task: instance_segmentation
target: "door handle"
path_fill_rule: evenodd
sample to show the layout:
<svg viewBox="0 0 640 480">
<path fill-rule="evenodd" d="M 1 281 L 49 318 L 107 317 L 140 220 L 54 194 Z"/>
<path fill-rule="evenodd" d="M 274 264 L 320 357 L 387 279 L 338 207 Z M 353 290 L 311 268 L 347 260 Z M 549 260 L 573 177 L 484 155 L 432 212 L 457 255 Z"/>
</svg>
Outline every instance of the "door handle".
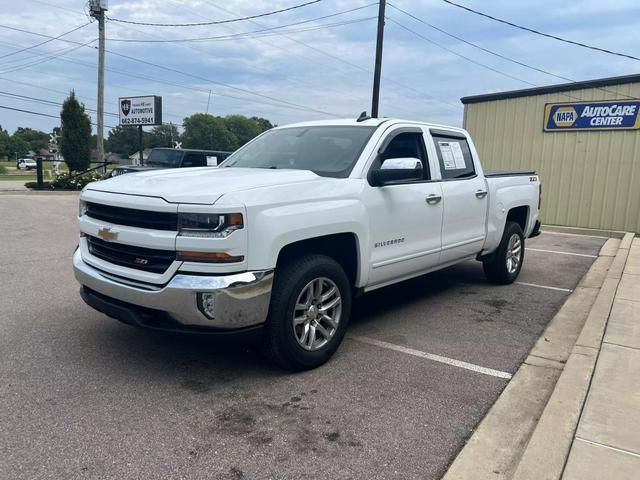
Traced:
<svg viewBox="0 0 640 480">
<path fill-rule="evenodd" d="M 426 197 L 426 202 L 430 205 L 434 205 L 440 202 L 442 198 L 441 196 L 433 194 L 431 194 Z"/>
<path fill-rule="evenodd" d="M 481 190 L 477 190 L 475 194 L 478 199 L 483 199 L 486 195 L 487 197 L 488 191 L 482 190 Z"/>
</svg>

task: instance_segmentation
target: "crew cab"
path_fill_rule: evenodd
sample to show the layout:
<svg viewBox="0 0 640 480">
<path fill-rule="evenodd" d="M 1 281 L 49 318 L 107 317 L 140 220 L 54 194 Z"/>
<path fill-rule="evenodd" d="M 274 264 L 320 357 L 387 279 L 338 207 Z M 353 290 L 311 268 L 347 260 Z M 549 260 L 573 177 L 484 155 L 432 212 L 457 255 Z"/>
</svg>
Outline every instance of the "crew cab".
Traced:
<svg viewBox="0 0 640 480">
<path fill-rule="evenodd" d="M 86 304 L 127 324 L 160 330 L 222 334 L 262 330 L 266 353 L 280 364 L 293 370 L 317 367 L 330 358 L 345 337 L 354 296 L 472 259 L 482 261 L 488 281 L 508 285 L 518 277 L 524 261 L 526 238 L 539 234 L 540 182 L 534 171 L 485 173 L 469 133 L 459 128 L 393 119 L 361 119 L 302 123 L 270 129 L 242 147 L 216 168 L 151 171 L 88 184 L 81 193 L 79 214 L 80 240 L 72 262 Z"/>
<path fill-rule="evenodd" d="M 152 149 L 146 161 L 143 165 L 132 165 L 118 166 L 112 169 L 108 175 L 108 178 L 128 173 L 133 173 L 155 169 L 179 168 L 215 166 L 230 155 L 230 152 L 192 149 L 175 149 L 169 148 L 157 147 Z"/>
</svg>

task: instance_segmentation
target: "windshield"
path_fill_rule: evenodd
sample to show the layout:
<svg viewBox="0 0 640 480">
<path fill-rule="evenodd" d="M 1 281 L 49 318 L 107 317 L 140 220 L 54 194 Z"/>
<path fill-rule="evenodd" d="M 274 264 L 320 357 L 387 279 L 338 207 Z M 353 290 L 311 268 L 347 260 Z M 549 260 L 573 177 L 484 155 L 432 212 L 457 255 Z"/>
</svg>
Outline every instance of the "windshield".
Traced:
<svg viewBox="0 0 640 480">
<path fill-rule="evenodd" d="M 269 131 L 236 152 L 223 162 L 221 167 L 310 170 L 321 176 L 344 178 L 348 176 L 375 128 L 367 126 L 315 126 L 313 127 L 297 127 L 278 129 Z"/>
<path fill-rule="evenodd" d="M 182 156 L 182 152 L 177 150 L 169 150 L 153 149 L 149 155 L 146 164 L 152 166 L 170 168 L 175 168 L 180 167 L 180 164 Z"/>
</svg>

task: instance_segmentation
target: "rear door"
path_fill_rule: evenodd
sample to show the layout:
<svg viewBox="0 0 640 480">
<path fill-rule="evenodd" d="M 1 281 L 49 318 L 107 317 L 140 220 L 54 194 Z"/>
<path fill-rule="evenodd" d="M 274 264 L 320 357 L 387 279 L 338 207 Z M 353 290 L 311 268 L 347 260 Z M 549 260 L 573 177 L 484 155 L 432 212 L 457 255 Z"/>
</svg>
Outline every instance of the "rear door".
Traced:
<svg viewBox="0 0 640 480">
<path fill-rule="evenodd" d="M 386 161 L 392 158 L 417 158 L 423 163 L 423 178 L 418 181 L 399 182 L 391 185 L 375 186 L 367 185 L 363 193 L 363 201 L 369 211 L 371 264 L 369 274 L 369 284 L 375 287 L 434 268 L 438 265 L 440 254 L 440 238 L 442 218 L 442 193 L 440 182 L 432 182 L 433 160 L 427 156 L 424 141 L 424 132 L 420 127 L 400 127 L 392 130 L 386 135 L 378 147 L 380 153 L 369 169 L 379 168 Z"/>
<path fill-rule="evenodd" d="M 431 129 L 430 133 L 440 169 L 443 200 L 442 251 L 440 260 L 442 264 L 473 256 L 481 251 L 485 239 L 488 198 L 488 189 L 479 165 L 475 164 L 467 137 L 461 132 Z"/>
</svg>

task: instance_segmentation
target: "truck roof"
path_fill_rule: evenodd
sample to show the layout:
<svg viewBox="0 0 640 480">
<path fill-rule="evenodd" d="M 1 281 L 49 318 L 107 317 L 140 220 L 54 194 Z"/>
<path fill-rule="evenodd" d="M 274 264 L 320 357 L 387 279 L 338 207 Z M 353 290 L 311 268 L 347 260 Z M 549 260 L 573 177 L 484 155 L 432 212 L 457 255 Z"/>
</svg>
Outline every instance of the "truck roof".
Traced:
<svg viewBox="0 0 640 480">
<path fill-rule="evenodd" d="M 394 124 L 399 123 L 409 123 L 430 128 L 440 128 L 464 132 L 463 128 L 446 125 L 424 122 L 382 117 L 384 118 L 370 118 L 362 121 L 352 118 L 326 120 L 302 122 L 275 127 L 276 128 L 304 127 L 317 126 L 371 126 L 376 127 L 384 123 Z"/>
</svg>

